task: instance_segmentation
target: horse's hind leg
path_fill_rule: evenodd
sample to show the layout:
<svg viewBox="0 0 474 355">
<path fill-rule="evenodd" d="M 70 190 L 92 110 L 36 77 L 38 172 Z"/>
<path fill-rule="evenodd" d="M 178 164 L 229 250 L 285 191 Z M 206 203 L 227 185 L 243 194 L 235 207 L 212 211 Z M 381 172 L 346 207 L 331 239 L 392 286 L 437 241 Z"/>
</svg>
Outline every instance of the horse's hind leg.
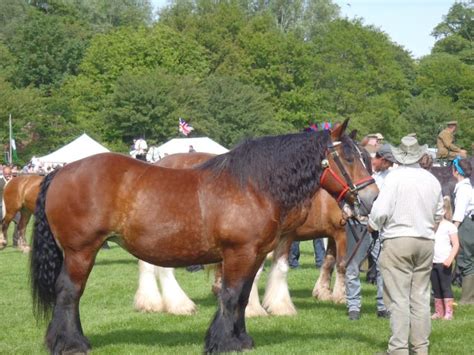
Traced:
<svg viewBox="0 0 474 355">
<path fill-rule="evenodd" d="M 328 238 L 328 243 L 327 250 L 321 270 L 319 277 L 317 280 L 312 292 L 313 297 L 323 301 L 327 301 L 332 300 L 330 285 L 332 272 L 336 261 L 336 247 L 335 242 L 333 238 Z"/>
<path fill-rule="evenodd" d="M 193 315 L 196 311 L 196 306 L 192 300 L 187 296 L 178 283 L 175 277 L 173 268 L 158 267 L 155 267 L 155 271 L 160 281 L 165 311 L 171 314 L 182 315 Z"/>
<path fill-rule="evenodd" d="M 139 284 L 134 299 L 134 306 L 136 310 L 144 312 L 162 312 L 164 307 L 162 298 L 158 288 L 155 276 L 155 266 L 139 259 L 138 266 L 139 264 Z"/>
<path fill-rule="evenodd" d="M 19 250 L 27 254 L 30 250 L 30 248 L 26 240 L 25 236 L 26 228 L 30 219 L 31 215 L 31 213 L 30 212 L 26 210 L 22 210 L 20 216 L 19 221 L 16 227 L 17 231 L 17 232 L 14 236 L 14 244 L 15 246 L 15 241 L 16 239 L 16 244 Z"/>
<path fill-rule="evenodd" d="M 52 354 L 87 354 L 91 348 L 90 343 L 84 335 L 80 321 L 79 304 L 86 282 L 93 265 L 96 253 L 100 246 L 98 244 L 94 252 L 86 252 L 76 253 L 66 250 L 64 252 L 64 263 L 61 270 L 55 285 L 55 290 L 56 298 L 54 303 L 52 320 L 49 325 L 46 336 L 46 343 Z"/>
</svg>

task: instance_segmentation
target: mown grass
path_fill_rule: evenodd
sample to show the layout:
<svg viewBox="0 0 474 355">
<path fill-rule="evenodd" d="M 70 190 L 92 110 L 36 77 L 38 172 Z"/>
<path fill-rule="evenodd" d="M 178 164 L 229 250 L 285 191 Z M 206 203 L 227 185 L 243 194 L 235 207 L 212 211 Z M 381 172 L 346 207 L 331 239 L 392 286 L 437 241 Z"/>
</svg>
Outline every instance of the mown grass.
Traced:
<svg viewBox="0 0 474 355">
<path fill-rule="evenodd" d="M 202 354 L 204 334 L 216 309 L 216 301 L 211 292 L 211 277 L 205 272 L 190 273 L 183 270 L 177 270 L 176 274 L 183 288 L 199 307 L 196 316 L 174 316 L 163 314 L 142 314 L 134 311 L 132 305 L 137 283 L 137 263 L 135 259 L 116 245 L 111 244 L 112 249 L 100 251 L 81 302 L 81 318 L 84 332 L 91 342 L 94 354 Z M 376 317 L 374 286 L 363 283 L 363 300 L 362 319 L 354 322 L 347 319 L 345 306 L 314 300 L 310 295 L 318 272 L 314 269 L 311 243 L 306 242 L 302 244 L 301 268 L 290 272 L 289 281 L 292 297 L 299 312 L 296 317 L 267 317 L 247 320 L 247 327 L 256 344 L 253 354 L 371 354 L 385 350 L 390 331 L 388 321 Z M 2 270 L 0 278 L 0 354 L 46 354 L 43 339 L 47 322 L 38 322 L 33 318 L 29 284 L 29 257 L 10 247 L 0 252 L 0 263 Z M 474 306 L 457 306 L 454 321 L 433 321 L 431 354 L 474 354 Z M 262 276 L 260 290 L 262 294 L 268 270 Z M 455 288 L 455 295 L 459 300 L 460 290 Z"/>
</svg>

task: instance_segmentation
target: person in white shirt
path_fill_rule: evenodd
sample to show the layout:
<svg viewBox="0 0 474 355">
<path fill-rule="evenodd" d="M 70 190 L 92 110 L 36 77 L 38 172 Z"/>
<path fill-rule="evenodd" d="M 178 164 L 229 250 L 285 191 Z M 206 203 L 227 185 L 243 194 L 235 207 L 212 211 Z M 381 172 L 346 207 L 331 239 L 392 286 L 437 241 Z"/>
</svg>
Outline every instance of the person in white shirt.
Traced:
<svg viewBox="0 0 474 355">
<path fill-rule="evenodd" d="M 393 155 L 400 166 L 389 173 L 369 215 L 368 225 L 369 231 L 380 231 L 382 249 L 379 261 L 384 283 L 384 301 L 391 315 L 390 320 L 392 333 L 388 345 L 388 354 L 409 354 L 410 351 L 418 354 L 428 354 L 429 340 L 431 329 L 430 298 L 430 279 L 434 250 L 434 237 L 435 231 L 444 214 L 441 187 L 437 179 L 429 172 L 421 168 L 418 162 L 427 150 L 427 145 L 420 146 L 416 138 L 407 136 L 402 138 L 400 147 L 391 147 Z"/>
<path fill-rule="evenodd" d="M 148 147 L 147 143 L 144 138 L 140 137 L 141 138 L 136 139 L 134 143 L 134 146 L 135 158 L 141 160 L 146 161 L 146 156 Z"/>
<path fill-rule="evenodd" d="M 462 276 L 462 292 L 459 304 L 474 304 L 474 191 L 469 178 L 472 173 L 472 166 L 469 160 L 456 158 L 453 162 L 453 175 L 458 181 L 454 189 L 455 199 L 455 205 L 453 217 L 453 223 L 458 227 L 458 231 L 460 243 L 460 251 L 456 261 Z"/>
<path fill-rule="evenodd" d="M 434 319 L 440 319 L 451 320 L 453 317 L 453 294 L 451 286 L 452 280 L 452 264 L 459 250 L 458 229 L 456 225 L 451 222 L 452 217 L 451 200 L 448 196 L 444 196 L 444 209 L 445 211 L 444 218 L 441 222 L 435 234 L 435 241 L 433 267 L 431 274 L 431 281 L 434 298 L 435 311 L 431 318 Z"/>
</svg>

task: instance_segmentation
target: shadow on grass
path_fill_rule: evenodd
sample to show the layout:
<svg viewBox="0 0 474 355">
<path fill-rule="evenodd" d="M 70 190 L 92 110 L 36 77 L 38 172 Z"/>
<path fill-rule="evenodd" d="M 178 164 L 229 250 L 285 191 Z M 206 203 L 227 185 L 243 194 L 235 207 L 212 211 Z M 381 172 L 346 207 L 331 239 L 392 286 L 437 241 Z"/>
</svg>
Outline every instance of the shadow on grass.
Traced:
<svg viewBox="0 0 474 355">
<path fill-rule="evenodd" d="M 94 349 L 116 344 L 132 344 L 148 346 L 156 346 L 172 348 L 187 345 L 200 345 L 204 348 L 204 339 L 206 331 L 198 330 L 188 330 L 181 332 L 164 332 L 148 330 L 118 330 L 100 334 L 93 334 L 89 338 Z M 339 341 L 342 339 L 350 339 L 357 342 L 366 344 L 373 349 L 383 348 L 386 343 L 381 341 L 376 341 L 373 336 L 361 334 L 358 330 L 351 331 L 350 329 L 342 331 L 325 331 L 317 332 L 311 331 L 303 332 L 299 329 L 294 331 L 288 330 L 272 330 L 257 330 L 250 333 L 254 340 L 257 348 L 260 346 L 273 346 L 277 344 L 282 344 L 286 342 L 293 342 L 297 341 L 306 342 L 310 339 L 315 339 L 325 341 Z"/>
</svg>

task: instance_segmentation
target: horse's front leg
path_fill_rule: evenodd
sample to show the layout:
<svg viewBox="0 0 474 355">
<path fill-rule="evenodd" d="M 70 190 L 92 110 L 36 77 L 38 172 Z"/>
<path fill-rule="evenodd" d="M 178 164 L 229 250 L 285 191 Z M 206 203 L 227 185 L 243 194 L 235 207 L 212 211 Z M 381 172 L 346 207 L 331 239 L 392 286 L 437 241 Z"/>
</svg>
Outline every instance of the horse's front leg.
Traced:
<svg viewBox="0 0 474 355">
<path fill-rule="evenodd" d="M 281 238 L 274 252 L 272 266 L 269 274 L 263 302 L 263 305 L 268 312 L 274 315 L 296 315 L 297 313 L 296 309 L 291 299 L 288 286 L 287 278 L 288 270 L 289 270 L 288 259 L 289 252 L 293 238 Z"/>
<path fill-rule="evenodd" d="M 336 244 L 333 238 L 328 238 L 328 242 L 327 249 L 323 264 L 321 268 L 320 274 L 316 282 L 312 292 L 313 297 L 323 301 L 328 301 L 332 300 L 331 289 L 330 287 L 332 271 L 336 262 Z"/>
<path fill-rule="evenodd" d="M 245 310 L 254 278 L 257 271 L 264 259 L 264 255 L 257 257 L 254 253 L 243 249 L 237 250 L 233 249 L 224 251 L 223 264 L 222 285 L 218 299 L 218 309 L 208 330 L 205 339 L 205 353 L 223 352 L 240 351 L 253 348 L 253 339 L 246 333 L 245 318 Z"/>
<path fill-rule="evenodd" d="M 248 318 L 253 317 L 266 316 L 268 315 L 266 311 L 260 303 L 258 291 L 258 282 L 263 271 L 264 263 L 262 263 L 254 279 L 251 289 L 249 297 L 248 304 L 245 310 L 245 316 Z"/>
</svg>

